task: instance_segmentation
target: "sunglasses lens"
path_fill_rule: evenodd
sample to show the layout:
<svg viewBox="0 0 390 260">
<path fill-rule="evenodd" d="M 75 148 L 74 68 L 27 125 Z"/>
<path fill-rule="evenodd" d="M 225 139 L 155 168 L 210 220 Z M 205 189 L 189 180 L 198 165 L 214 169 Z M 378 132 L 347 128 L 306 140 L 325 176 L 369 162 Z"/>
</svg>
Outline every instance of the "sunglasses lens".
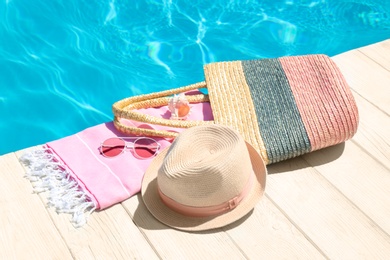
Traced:
<svg viewBox="0 0 390 260">
<path fill-rule="evenodd" d="M 137 156 L 144 159 L 153 157 L 158 151 L 159 147 L 159 144 L 154 140 L 146 138 L 139 138 L 134 144 L 134 151 Z"/>
<path fill-rule="evenodd" d="M 104 156 L 109 157 L 114 157 L 120 154 L 124 150 L 125 146 L 125 141 L 121 139 L 117 138 L 111 138 L 104 141 L 101 147 L 101 151 Z"/>
</svg>

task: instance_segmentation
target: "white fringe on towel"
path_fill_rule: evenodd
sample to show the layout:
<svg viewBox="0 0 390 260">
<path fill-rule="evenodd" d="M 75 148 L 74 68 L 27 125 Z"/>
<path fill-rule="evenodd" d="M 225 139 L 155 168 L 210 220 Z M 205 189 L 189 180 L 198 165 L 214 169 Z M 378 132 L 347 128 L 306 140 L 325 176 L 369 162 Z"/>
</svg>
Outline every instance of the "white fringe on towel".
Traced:
<svg viewBox="0 0 390 260">
<path fill-rule="evenodd" d="M 81 227 L 86 223 L 89 216 L 96 208 L 96 206 L 86 193 L 81 189 L 76 180 L 72 177 L 70 172 L 67 167 L 63 164 L 61 160 L 58 160 L 50 148 L 43 147 L 40 149 L 26 153 L 20 157 L 20 161 L 28 167 L 28 171 L 25 176 L 29 179 L 33 186 L 34 192 L 39 193 L 47 191 L 49 192 L 47 206 L 55 208 L 57 213 L 67 213 L 72 214 L 71 222 L 76 227 Z"/>
</svg>

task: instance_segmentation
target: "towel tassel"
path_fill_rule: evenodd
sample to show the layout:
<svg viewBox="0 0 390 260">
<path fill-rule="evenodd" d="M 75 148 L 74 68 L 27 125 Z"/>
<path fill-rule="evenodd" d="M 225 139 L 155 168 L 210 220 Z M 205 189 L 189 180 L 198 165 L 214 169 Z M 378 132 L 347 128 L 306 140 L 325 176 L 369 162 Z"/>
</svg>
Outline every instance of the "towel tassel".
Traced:
<svg viewBox="0 0 390 260">
<path fill-rule="evenodd" d="M 19 159 L 28 169 L 25 176 L 32 184 L 34 193 L 49 192 L 47 196 L 48 200 L 47 205 L 49 207 L 54 207 L 57 213 L 67 213 L 72 214 L 71 222 L 76 227 L 80 227 L 86 224 L 88 217 L 96 210 L 96 206 L 86 192 L 82 190 L 77 181 L 73 178 L 69 169 L 56 157 L 51 149 L 45 146 L 44 147 L 23 154 Z"/>
</svg>

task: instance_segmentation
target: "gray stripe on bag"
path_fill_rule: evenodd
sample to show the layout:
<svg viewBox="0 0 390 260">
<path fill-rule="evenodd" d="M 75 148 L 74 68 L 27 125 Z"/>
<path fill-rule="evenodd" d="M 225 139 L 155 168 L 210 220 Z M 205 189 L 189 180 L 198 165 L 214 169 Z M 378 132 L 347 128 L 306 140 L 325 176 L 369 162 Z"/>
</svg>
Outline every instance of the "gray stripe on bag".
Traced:
<svg viewBox="0 0 390 260">
<path fill-rule="evenodd" d="M 264 142 L 270 162 L 273 163 L 298 156 L 311 151 L 311 145 L 294 98 L 284 71 L 280 63 L 277 59 L 262 59 L 258 60 L 243 61 L 242 64 L 247 83 L 249 85 L 257 116 L 260 132 Z"/>
</svg>

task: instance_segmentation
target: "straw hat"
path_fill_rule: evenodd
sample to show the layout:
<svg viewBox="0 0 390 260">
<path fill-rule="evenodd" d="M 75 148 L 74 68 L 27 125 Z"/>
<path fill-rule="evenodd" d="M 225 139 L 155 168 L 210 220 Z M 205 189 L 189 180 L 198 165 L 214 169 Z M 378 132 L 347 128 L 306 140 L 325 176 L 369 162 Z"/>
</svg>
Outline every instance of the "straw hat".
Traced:
<svg viewBox="0 0 390 260">
<path fill-rule="evenodd" d="M 258 152 L 248 143 L 244 140 L 238 132 L 229 127 L 220 125 L 204 125 L 190 128 L 180 133 L 170 147 L 164 150 L 154 158 L 146 172 L 142 184 L 142 198 L 148 209 L 160 222 L 177 229 L 189 231 L 196 231 L 212 229 L 227 225 L 241 218 L 251 211 L 262 196 L 265 187 L 266 173 L 267 175 L 265 164 Z"/>
</svg>

